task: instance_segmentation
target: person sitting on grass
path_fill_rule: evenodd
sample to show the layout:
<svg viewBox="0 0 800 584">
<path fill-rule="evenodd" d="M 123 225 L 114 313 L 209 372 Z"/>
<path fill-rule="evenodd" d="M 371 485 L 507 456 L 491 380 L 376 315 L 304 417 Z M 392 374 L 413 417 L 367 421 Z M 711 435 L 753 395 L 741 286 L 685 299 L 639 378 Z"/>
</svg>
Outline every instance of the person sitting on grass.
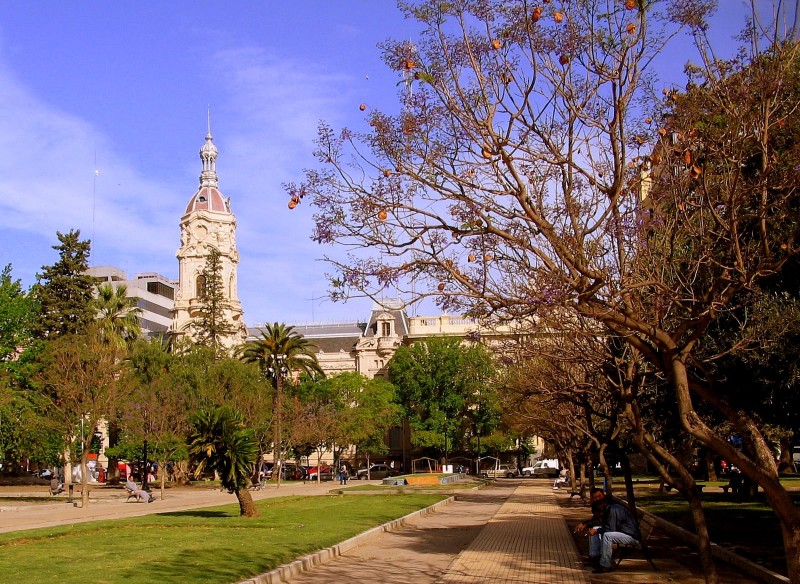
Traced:
<svg viewBox="0 0 800 584">
<path fill-rule="evenodd" d="M 591 537 L 589 549 L 589 560 L 595 568 L 594 573 L 600 573 L 611 571 L 611 561 L 614 544 L 631 545 L 638 545 L 641 540 L 641 534 L 635 517 L 623 506 L 610 500 L 601 489 L 593 489 L 591 497 L 593 515 L 591 519 L 576 526 L 575 533 L 584 532 Z"/>
<path fill-rule="evenodd" d="M 139 500 L 143 500 L 148 503 L 152 502 L 153 499 L 150 493 L 142 489 L 140 489 L 134 481 L 131 475 L 128 475 L 126 482 L 126 489 L 134 496 Z"/>
</svg>

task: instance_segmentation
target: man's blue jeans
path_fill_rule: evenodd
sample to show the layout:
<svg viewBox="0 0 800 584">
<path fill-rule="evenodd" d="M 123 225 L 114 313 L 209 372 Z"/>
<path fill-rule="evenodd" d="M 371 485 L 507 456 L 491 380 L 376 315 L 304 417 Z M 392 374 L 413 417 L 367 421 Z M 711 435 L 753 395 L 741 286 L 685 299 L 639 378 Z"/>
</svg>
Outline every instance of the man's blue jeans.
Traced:
<svg viewBox="0 0 800 584">
<path fill-rule="evenodd" d="M 614 543 L 626 545 L 639 545 L 639 542 L 631 536 L 621 532 L 606 532 L 601 534 L 597 534 L 591 537 L 590 541 L 589 554 L 590 557 L 599 557 L 601 566 L 607 568 L 611 568 L 612 546 Z"/>
</svg>

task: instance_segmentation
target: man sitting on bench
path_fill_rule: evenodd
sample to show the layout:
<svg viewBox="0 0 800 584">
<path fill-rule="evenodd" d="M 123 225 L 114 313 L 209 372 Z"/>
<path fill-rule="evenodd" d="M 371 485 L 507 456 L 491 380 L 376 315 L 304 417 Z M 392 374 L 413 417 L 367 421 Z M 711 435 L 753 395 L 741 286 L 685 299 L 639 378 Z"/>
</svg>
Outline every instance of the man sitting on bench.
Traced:
<svg viewBox="0 0 800 584">
<path fill-rule="evenodd" d="M 600 489 L 595 489 L 591 495 L 593 518 L 576 526 L 575 532 L 584 532 L 591 537 L 589 553 L 589 558 L 595 568 L 594 573 L 611 572 L 612 553 L 614 544 L 633 546 L 639 545 L 642 538 L 637 521 L 625 507 L 617 503 L 613 503 Z"/>
<path fill-rule="evenodd" d="M 59 494 L 64 491 L 63 485 L 56 474 L 53 474 L 50 483 L 50 494 L 54 496 Z"/>
<path fill-rule="evenodd" d="M 142 500 L 147 503 L 153 502 L 152 495 L 148 492 L 144 490 L 139 488 L 133 480 L 132 476 L 128 475 L 126 483 L 126 488 L 129 493 L 129 496 L 134 496 L 138 500 Z"/>
</svg>

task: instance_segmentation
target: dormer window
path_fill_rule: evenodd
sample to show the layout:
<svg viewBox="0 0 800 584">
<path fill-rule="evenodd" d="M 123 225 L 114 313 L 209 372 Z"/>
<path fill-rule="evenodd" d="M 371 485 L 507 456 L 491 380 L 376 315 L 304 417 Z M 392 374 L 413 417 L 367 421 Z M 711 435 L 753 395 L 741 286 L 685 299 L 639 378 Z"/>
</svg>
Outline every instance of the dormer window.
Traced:
<svg viewBox="0 0 800 584">
<path fill-rule="evenodd" d="M 386 321 L 380 322 L 381 326 L 381 336 L 383 337 L 387 337 L 391 336 L 391 323 Z"/>
<path fill-rule="evenodd" d="M 198 201 L 201 203 L 205 203 L 206 201 L 206 197 L 202 195 L 201 195 L 198 197 Z"/>
</svg>

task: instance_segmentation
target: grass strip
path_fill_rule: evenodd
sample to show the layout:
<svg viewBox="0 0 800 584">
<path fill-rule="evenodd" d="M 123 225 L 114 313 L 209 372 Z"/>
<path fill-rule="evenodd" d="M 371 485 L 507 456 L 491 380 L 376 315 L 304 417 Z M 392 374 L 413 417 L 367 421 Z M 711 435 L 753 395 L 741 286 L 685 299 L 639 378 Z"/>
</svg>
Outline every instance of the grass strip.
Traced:
<svg viewBox="0 0 800 584">
<path fill-rule="evenodd" d="M 227 584 L 265 572 L 308 553 L 333 545 L 368 529 L 435 503 L 446 497 L 435 494 L 369 496 L 367 505 L 362 497 L 328 496 L 291 497 L 267 499 L 256 502 L 262 517 L 245 519 L 238 516 L 238 504 L 113 520 L 109 520 L 0 534 L 0 582 L 17 584 L 29 577 L 51 583 L 75 584 L 125 582 L 130 584 L 158 582 L 162 584 L 196 582 Z"/>
</svg>

